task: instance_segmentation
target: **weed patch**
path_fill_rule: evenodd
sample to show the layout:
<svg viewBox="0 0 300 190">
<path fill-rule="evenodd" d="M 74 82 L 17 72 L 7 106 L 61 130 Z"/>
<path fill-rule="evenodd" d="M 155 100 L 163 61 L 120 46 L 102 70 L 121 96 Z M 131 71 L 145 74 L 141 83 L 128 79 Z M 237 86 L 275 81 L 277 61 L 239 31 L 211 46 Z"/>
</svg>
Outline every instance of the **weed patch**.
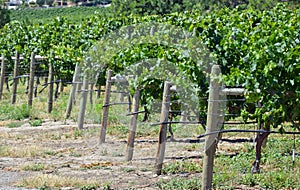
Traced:
<svg viewBox="0 0 300 190">
<path fill-rule="evenodd" d="M 170 174 L 187 173 L 200 173 L 202 170 L 202 162 L 198 162 L 190 160 L 185 160 L 187 161 L 178 161 L 169 163 L 163 166 L 162 173 L 165 174 Z"/>
<path fill-rule="evenodd" d="M 94 188 L 94 189 L 101 186 L 100 185 L 97 181 L 92 179 L 86 180 L 78 178 L 65 176 L 52 175 L 42 174 L 44 175 L 40 175 L 23 179 L 22 181 L 17 184 L 19 187 L 32 188 L 37 188 L 41 189 L 43 186 L 43 189 L 47 188 L 51 189 L 56 188 L 67 187 L 80 188 L 85 187 L 89 187 L 89 189 Z"/>
<path fill-rule="evenodd" d="M 174 189 L 183 190 L 188 189 L 192 190 L 201 189 L 201 185 L 200 178 L 194 177 L 196 178 L 188 179 L 180 177 L 178 178 L 173 178 L 170 180 L 161 180 L 160 182 L 156 183 L 156 185 L 159 189 L 170 190 L 168 189 L 172 190 Z"/>
<path fill-rule="evenodd" d="M 20 146 L 16 147 L 8 146 L 0 146 L 0 156 L 3 157 L 11 157 L 15 158 L 30 157 L 43 156 L 47 152 L 44 148 L 37 146 L 32 145 L 30 146 Z"/>
<path fill-rule="evenodd" d="M 30 164 L 24 165 L 20 167 L 22 170 L 29 171 L 41 171 L 46 169 L 48 167 L 44 164 L 40 163 L 33 163 L 35 164 Z"/>
<path fill-rule="evenodd" d="M 23 122 L 12 122 L 7 125 L 9 129 L 10 128 L 16 128 L 20 127 L 25 123 Z"/>
<path fill-rule="evenodd" d="M 29 124 L 33 127 L 41 126 L 43 121 L 40 119 L 34 119 L 36 120 L 31 120 L 30 119 Z"/>
<path fill-rule="evenodd" d="M 0 117 L 2 121 L 7 120 L 21 120 L 29 117 L 30 115 L 30 108 L 26 105 L 28 104 L 22 104 L 21 106 L 6 104 L 2 103 L 4 104 L 0 104 Z"/>
</svg>

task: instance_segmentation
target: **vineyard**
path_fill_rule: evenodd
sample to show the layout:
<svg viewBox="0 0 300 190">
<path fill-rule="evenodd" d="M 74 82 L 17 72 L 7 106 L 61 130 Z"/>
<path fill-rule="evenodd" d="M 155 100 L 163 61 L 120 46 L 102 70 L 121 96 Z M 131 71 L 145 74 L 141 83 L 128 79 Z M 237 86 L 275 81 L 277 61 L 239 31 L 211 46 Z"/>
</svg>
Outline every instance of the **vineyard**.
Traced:
<svg viewBox="0 0 300 190">
<path fill-rule="evenodd" d="M 107 115 L 100 119 L 101 108 L 110 107 L 109 102 L 100 103 L 101 86 L 108 86 L 107 73 L 109 69 L 116 76 L 129 76 L 139 74 L 136 78 L 127 80 L 125 94 L 129 95 L 128 101 L 139 90 L 141 103 L 146 113 L 143 120 L 158 120 L 159 111 L 153 106 L 157 100 L 165 97 L 163 91 L 164 81 L 170 80 L 182 89 L 190 89 L 186 92 L 174 94 L 172 101 L 177 102 L 170 105 L 170 113 L 178 111 L 178 102 L 182 104 L 180 96 L 185 98 L 190 105 L 197 105 L 196 114 L 198 118 L 197 122 L 207 125 L 207 111 L 210 103 L 208 91 L 210 82 L 215 80 L 210 74 L 213 65 L 219 65 L 221 74 L 218 78 L 224 88 L 243 88 L 245 92 L 241 100 L 235 95 L 225 103 L 225 108 L 220 115 L 225 115 L 223 125 L 228 121 L 238 121 L 245 130 L 250 128 L 246 124 L 252 122 L 264 132 L 258 133 L 256 151 L 260 150 L 263 140 L 269 136 L 271 144 L 280 139 L 271 139 L 270 131 L 281 133 L 294 133 L 293 138 L 294 145 L 290 144 L 282 155 L 285 161 L 289 154 L 293 154 L 293 165 L 287 165 L 285 172 L 295 173 L 292 180 L 280 185 L 276 181 L 274 186 L 262 182 L 264 174 L 250 176 L 246 174 L 238 181 L 223 186 L 217 182 L 225 184 L 220 169 L 221 165 L 220 160 L 228 161 L 225 154 L 216 159 L 216 171 L 220 172 L 213 181 L 213 188 L 246 188 L 242 185 L 258 188 L 299 188 L 299 168 L 297 149 L 299 145 L 300 115 L 300 62 L 299 58 L 300 36 L 300 9 L 291 9 L 284 4 L 279 4 L 270 10 L 236 9 L 223 8 L 219 10 L 213 10 L 206 14 L 196 11 L 144 16 L 132 15 L 116 17 L 99 8 L 85 8 L 85 13 L 77 17 L 69 16 L 84 9 L 79 7 L 66 10 L 54 9 L 36 12 L 23 10 L 24 20 L 14 20 L 4 26 L 0 31 L 0 53 L 3 57 L 1 72 L 1 77 L 6 80 L 7 90 L 3 89 L 4 81 L 1 85 L 2 102 L 7 102 L 7 98 L 12 95 L 8 90 L 10 81 L 15 83 L 25 81 L 29 78 L 27 87 L 24 82 L 17 97 L 17 103 L 13 105 L 1 105 L 0 121 L 17 119 L 15 115 L 5 115 L 11 109 L 18 109 L 26 114 L 18 119 L 33 118 L 30 123 L 39 122 L 44 118 L 34 111 L 36 105 L 40 105 L 46 111 L 45 105 L 41 105 L 43 98 L 34 98 L 41 100 L 27 107 L 24 96 L 26 89 L 33 86 L 34 80 L 30 86 L 30 79 L 45 80 L 39 96 L 45 97 L 43 90 L 48 87 L 47 93 L 53 90 L 53 84 L 57 85 L 55 94 L 61 93 L 61 100 L 55 95 L 57 108 L 49 111 L 46 115 L 60 121 L 71 122 L 64 117 L 67 106 L 68 91 L 64 94 L 63 88 L 70 90 L 79 82 L 87 85 L 92 84 L 89 90 L 87 86 L 79 87 L 75 99 L 71 93 L 69 99 L 74 98 L 74 107 L 70 119 L 83 122 L 77 114 L 83 107 L 80 98 L 89 91 L 98 93 L 96 99 L 90 100 L 92 106 L 88 107 L 84 124 L 98 123 L 109 117 L 107 131 L 112 124 L 122 131 L 126 122 L 130 123 L 127 117 L 120 116 L 124 110 L 119 112 L 112 108 L 117 116 Z M 231 156 L 235 159 L 251 159 L 244 157 L 250 150 L 244 147 L 246 153 L 229 149 L 237 154 Z M 82 140 L 90 134 L 70 129 L 71 134 Z M 124 85 L 116 83 L 111 90 L 124 95 Z M 19 62 L 18 76 L 13 75 L 18 54 L 23 58 Z M 33 54 L 43 57 L 35 63 L 37 68 L 32 72 Z M 196 137 L 203 133 L 202 129 L 191 129 L 191 137 Z M 200 171 L 180 165 L 185 172 L 196 174 Z M 172 174 L 171 164 L 162 169 L 162 174 Z M 151 129 L 148 133 L 140 131 L 139 137 L 146 135 L 153 136 Z M 113 167 L 117 163 L 98 164 L 102 167 Z M 199 187 L 199 182 L 192 178 L 191 184 Z M 259 166 L 254 163 L 255 173 L 259 173 Z M 237 171 L 233 169 L 233 173 L 248 173 L 250 171 Z M 48 20 L 37 21 L 47 14 Z M 95 166 L 82 165 L 85 170 Z M 48 102 L 52 102 L 52 94 L 48 95 Z M 175 124 L 175 132 L 182 130 Z M 247 167 L 235 165 L 237 170 Z M 164 188 L 164 183 L 160 183 L 157 187 Z M 62 10 L 63 16 L 55 17 Z M 175 118 L 184 111 L 180 110 L 179 114 L 173 114 Z M 263 165 L 269 162 L 262 158 Z M 119 132 L 108 132 L 110 136 Z M 140 113 L 136 119 L 143 119 Z M 159 129 L 154 127 L 156 136 Z M 256 161 L 261 159 L 256 153 Z M 272 160 L 271 155 L 263 155 Z M 250 138 L 244 133 L 241 137 Z M 170 180 L 169 183 L 180 183 Z M 281 180 L 285 179 L 281 176 L 277 176 Z M 188 137 L 179 135 L 182 139 Z M 160 121 L 161 125 L 167 121 Z M 131 112 L 129 107 L 126 112 Z M 218 99 L 214 101 L 226 101 Z M 141 111 L 137 109 L 133 113 Z M 192 162 L 197 165 L 197 161 Z M 262 171 L 267 169 L 262 167 Z"/>
<path fill-rule="evenodd" d="M 175 13 L 163 17 L 159 16 L 105 18 L 96 16 L 92 16 L 79 24 L 74 23 L 65 18 L 57 18 L 45 24 L 28 25 L 20 21 L 14 21 L 4 27 L 1 31 L 0 48 L 2 53 L 9 59 L 17 51 L 26 58 L 21 67 L 27 67 L 31 52 L 34 52 L 39 55 L 49 57 L 51 52 L 61 59 L 54 63 L 57 74 L 71 81 L 72 76 L 76 63 L 80 63 L 88 49 L 99 41 L 108 33 L 124 26 L 145 22 L 167 23 L 181 27 L 191 32 L 195 32 L 201 42 L 206 45 L 215 59 L 217 64 L 221 65 L 224 76 L 225 85 L 232 86 L 240 85 L 253 92 L 260 91 L 259 95 L 255 93 L 250 97 L 246 97 L 248 101 L 255 102 L 260 101 L 265 107 L 255 112 L 262 112 L 264 121 L 270 118 L 271 123 L 276 127 L 286 120 L 297 124 L 299 113 L 299 66 L 298 62 L 299 36 L 299 10 L 290 10 L 280 4 L 272 10 L 263 12 L 251 10 L 242 11 L 225 9 L 205 16 L 195 13 Z M 167 59 L 172 62 L 184 62 L 184 65 L 193 65 L 192 60 L 185 58 L 181 60 L 176 55 L 178 50 L 174 49 L 165 51 L 163 46 L 153 47 L 147 44 L 141 44 L 139 48 L 134 46 L 132 50 L 123 50 L 113 57 L 111 62 L 105 63 L 105 68 L 111 68 L 117 72 L 125 67 L 119 64 L 127 65 L 140 59 L 155 57 Z M 144 56 L 132 60 L 135 54 Z M 191 76 L 196 76 L 200 73 L 190 73 Z M 154 51 L 147 51 L 150 47 Z M 191 72 L 197 71 L 193 68 Z M 7 72 L 12 72 L 8 68 Z M 12 65 L 7 67 L 11 69 Z"/>
<path fill-rule="evenodd" d="M 16 20 L 25 22 L 36 23 L 46 23 L 54 19 L 59 16 L 60 17 L 65 17 L 75 22 L 80 22 L 86 18 L 95 14 L 101 14 L 105 15 L 106 11 L 105 8 L 101 7 L 93 7 L 75 6 L 77 7 L 58 8 L 40 9 L 36 9 L 26 8 L 18 10 L 12 10 L 10 15 L 11 19 L 12 20 Z"/>
</svg>

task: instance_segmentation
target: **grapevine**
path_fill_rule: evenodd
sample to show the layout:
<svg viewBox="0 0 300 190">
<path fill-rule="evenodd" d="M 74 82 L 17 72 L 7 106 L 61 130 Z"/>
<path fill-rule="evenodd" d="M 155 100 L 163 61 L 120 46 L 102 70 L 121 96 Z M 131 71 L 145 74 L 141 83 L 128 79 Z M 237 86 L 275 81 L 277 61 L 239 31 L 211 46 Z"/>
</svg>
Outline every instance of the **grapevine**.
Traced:
<svg viewBox="0 0 300 190">
<path fill-rule="evenodd" d="M 13 21 L 3 27 L 0 31 L 0 52 L 8 57 L 13 55 L 15 51 L 19 51 L 28 60 L 23 63 L 24 68 L 29 62 L 30 52 L 34 51 L 38 54 L 49 57 L 51 51 L 61 59 L 55 63 L 55 68 L 61 75 L 70 80 L 76 63 L 81 62 L 87 51 L 107 34 L 124 26 L 145 22 L 151 22 L 166 23 L 178 26 L 195 33 L 198 38 L 211 52 L 221 67 L 225 84 L 229 86 L 242 86 L 252 93 L 246 96 L 248 102 L 260 102 L 263 106 L 248 114 L 262 115 L 262 119 L 271 123 L 274 128 L 287 121 L 296 126 L 299 126 L 300 106 L 300 65 L 299 61 L 300 27 L 300 18 L 299 9 L 291 10 L 283 4 L 279 4 L 275 7 L 264 11 L 248 9 L 243 10 L 226 8 L 203 15 L 196 11 L 192 12 L 174 13 L 162 16 L 155 15 L 151 16 L 103 17 L 103 15 L 93 15 L 79 22 L 71 21 L 63 17 L 56 18 L 46 23 L 28 24 L 24 21 Z M 121 60 L 129 63 L 134 61 L 132 57 L 141 53 L 144 48 L 150 48 L 153 56 L 157 55 L 156 51 L 162 51 L 174 62 L 178 61 L 177 51 L 166 50 L 160 46 L 151 46 L 144 44 L 135 47 L 123 57 L 116 54 L 107 66 L 116 72 L 120 71 L 119 65 Z M 191 72 L 186 72 L 191 78 L 196 68 L 192 68 Z M 181 66 L 185 67 L 192 63 L 186 60 Z M 198 84 L 202 84 L 201 77 L 196 79 Z M 124 54 L 129 50 L 123 50 Z M 246 114 L 244 109 L 243 114 Z"/>
</svg>

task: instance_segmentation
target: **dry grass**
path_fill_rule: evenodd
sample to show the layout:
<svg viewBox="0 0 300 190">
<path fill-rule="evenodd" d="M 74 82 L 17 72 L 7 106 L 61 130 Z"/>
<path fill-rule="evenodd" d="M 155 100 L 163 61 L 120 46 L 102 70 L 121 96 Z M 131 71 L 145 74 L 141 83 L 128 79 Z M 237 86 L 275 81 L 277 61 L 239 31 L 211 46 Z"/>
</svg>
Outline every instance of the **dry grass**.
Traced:
<svg viewBox="0 0 300 190">
<path fill-rule="evenodd" d="M 3 157 L 24 158 L 22 157 L 34 157 L 46 155 L 46 154 L 49 150 L 43 147 L 42 147 L 35 145 L 24 146 L 18 145 L 20 146 L 0 146 L 0 156 Z"/>
<path fill-rule="evenodd" d="M 55 188 L 68 187 L 72 188 L 93 187 L 95 187 L 93 188 L 100 187 L 99 181 L 98 183 L 96 179 L 82 179 L 73 177 L 63 176 L 48 174 L 42 174 L 40 175 L 31 177 L 23 179 L 22 181 L 17 184 L 18 186 L 28 188 Z"/>
<path fill-rule="evenodd" d="M 11 134 L 10 134 L 6 132 L 2 132 L 1 134 L 0 132 L 0 139 L 7 139 L 11 138 Z"/>
<path fill-rule="evenodd" d="M 0 121 L 0 127 L 5 127 L 9 125 L 9 124 L 13 122 L 14 121 L 9 120 L 5 120 L 7 121 Z"/>
</svg>

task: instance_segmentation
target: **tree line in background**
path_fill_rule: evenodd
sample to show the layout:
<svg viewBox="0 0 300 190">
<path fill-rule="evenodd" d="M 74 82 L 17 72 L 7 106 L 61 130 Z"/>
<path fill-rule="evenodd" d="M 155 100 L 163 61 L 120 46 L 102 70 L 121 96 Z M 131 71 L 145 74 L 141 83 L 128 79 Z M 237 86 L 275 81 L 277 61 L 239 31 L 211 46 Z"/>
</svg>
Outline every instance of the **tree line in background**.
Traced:
<svg viewBox="0 0 300 190">
<path fill-rule="evenodd" d="M 238 7 L 241 9 L 252 8 L 261 10 L 268 9 L 273 7 L 280 2 L 284 2 L 288 3 L 290 7 L 298 7 L 299 1 L 294 0 L 288 1 L 290 0 L 167 0 L 163 1 L 159 0 L 134 0 L 130 1 L 122 0 L 112 0 L 112 8 L 114 12 L 120 14 L 124 15 L 135 14 L 143 15 L 162 14 L 168 14 L 172 12 L 193 11 L 195 10 L 207 12 L 207 11 L 225 7 L 234 8 Z"/>
<path fill-rule="evenodd" d="M 273 7 L 280 2 L 284 2 L 288 3 L 290 7 L 294 8 L 299 6 L 299 1 L 293 0 L 167 0 L 163 1 L 159 0 L 133 0 L 129 1 L 125 0 L 112 0 L 112 6 L 108 8 L 106 12 L 110 12 L 113 16 L 134 14 L 143 15 L 164 14 L 168 14 L 172 12 L 195 11 L 202 11 L 205 13 L 215 9 L 227 7 L 234 8 L 238 7 L 241 9 L 251 8 L 263 10 L 264 9 L 269 9 Z M 10 11 L 5 8 L 5 4 L 4 0 L 0 0 L 0 28 L 10 21 Z M 38 0 L 37 3 L 43 5 L 46 1 L 47 5 L 51 0 Z M 78 3 L 78 0 L 71 0 L 75 3 Z M 100 0 L 95 0 L 95 2 L 100 2 Z M 110 2 L 109 0 L 104 2 Z M 93 2 L 92 0 L 88 2 Z"/>
</svg>

